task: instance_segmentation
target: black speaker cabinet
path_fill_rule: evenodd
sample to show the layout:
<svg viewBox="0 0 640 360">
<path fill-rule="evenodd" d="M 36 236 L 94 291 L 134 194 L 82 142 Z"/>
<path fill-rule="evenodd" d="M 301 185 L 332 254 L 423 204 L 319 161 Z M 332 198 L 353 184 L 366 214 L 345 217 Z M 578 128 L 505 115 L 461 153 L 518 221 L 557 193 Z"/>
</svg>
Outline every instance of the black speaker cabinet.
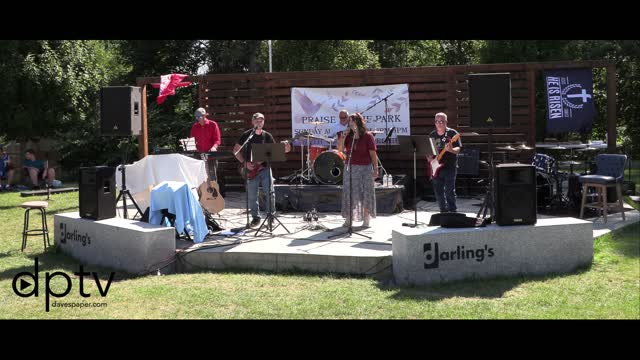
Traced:
<svg viewBox="0 0 640 360">
<path fill-rule="evenodd" d="M 471 126 L 482 128 L 507 128 L 511 127 L 511 85 L 509 73 L 492 73 L 490 74 L 469 74 L 469 98 Z"/>
<path fill-rule="evenodd" d="M 476 148 L 465 147 L 463 146 L 458 156 L 458 167 L 457 174 L 462 175 L 468 175 L 477 176 L 479 173 L 480 150 Z"/>
<path fill-rule="evenodd" d="M 97 167 L 84 167 L 80 168 L 79 194 L 79 211 L 81 217 L 96 220 L 111 218 L 116 217 L 115 167 L 99 166 Z"/>
<path fill-rule="evenodd" d="M 114 86 L 112 87 L 103 87 L 101 90 L 101 134 L 109 136 L 128 136 L 141 134 L 141 88 L 128 86 Z"/>
<path fill-rule="evenodd" d="M 512 225 L 535 224 L 537 220 L 536 206 L 536 173 L 534 165 L 522 164 L 501 164 L 496 166 L 495 179 L 495 188 L 496 210 L 495 208 L 496 222 L 499 225 Z"/>
</svg>

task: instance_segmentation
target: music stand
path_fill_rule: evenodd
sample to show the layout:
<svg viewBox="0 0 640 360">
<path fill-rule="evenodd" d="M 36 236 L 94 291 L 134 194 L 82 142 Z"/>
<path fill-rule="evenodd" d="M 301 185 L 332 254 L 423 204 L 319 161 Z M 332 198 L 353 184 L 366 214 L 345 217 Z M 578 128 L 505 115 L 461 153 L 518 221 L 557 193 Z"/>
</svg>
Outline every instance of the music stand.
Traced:
<svg viewBox="0 0 640 360">
<path fill-rule="evenodd" d="M 266 144 L 252 144 L 252 158 L 254 162 L 266 162 L 266 168 L 270 177 L 271 177 L 271 162 L 282 162 L 286 161 L 285 150 L 285 145 L 282 143 L 270 143 Z M 260 231 L 272 235 L 275 228 L 282 226 L 289 234 L 290 232 L 278 219 L 274 214 L 275 212 L 275 203 L 272 203 L 272 197 L 275 197 L 272 179 L 270 178 L 269 181 L 269 187 L 267 195 L 267 215 L 266 217 L 256 232 L 254 236 L 257 236 Z M 277 221 L 279 225 L 273 226 L 273 220 Z M 264 225 L 267 224 L 265 228 L 267 230 L 261 230 Z"/>
<path fill-rule="evenodd" d="M 403 223 L 402 226 L 414 227 L 418 227 L 417 218 L 417 203 L 416 199 L 417 197 L 416 186 L 417 180 L 416 157 L 418 154 L 424 157 L 429 156 L 437 156 L 438 154 L 433 139 L 427 136 L 402 136 L 398 135 L 397 137 L 400 145 L 400 150 L 402 153 L 413 152 L 413 159 L 414 169 L 413 184 L 414 190 L 413 195 L 413 201 L 415 216 L 414 224 L 408 223 Z"/>
</svg>

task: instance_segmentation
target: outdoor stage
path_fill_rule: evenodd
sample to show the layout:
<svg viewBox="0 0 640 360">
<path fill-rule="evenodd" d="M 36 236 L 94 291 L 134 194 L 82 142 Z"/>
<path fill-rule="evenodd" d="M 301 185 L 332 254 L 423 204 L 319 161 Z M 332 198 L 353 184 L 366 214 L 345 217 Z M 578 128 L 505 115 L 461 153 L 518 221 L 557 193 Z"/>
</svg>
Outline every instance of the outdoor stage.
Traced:
<svg viewBox="0 0 640 360">
<path fill-rule="evenodd" d="M 275 227 L 273 236 L 262 233 L 256 236 L 256 228 L 243 231 L 247 221 L 245 193 L 228 192 L 225 199 L 226 208 L 215 218 L 225 229 L 207 237 L 202 243 L 174 239 L 174 229 L 118 218 L 95 221 L 79 218 L 77 213 L 54 214 L 55 229 L 54 238 L 60 250 L 87 264 L 96 264 L 137 274 L 160 273 L 164 274 L 213 270 L 261 270 L 278 272 L 295 270 L 319 273 L 339 273 L 380 277 L 390 279 L 399 268 L 396 263 L 402 255 L 396 247 L 401 244 L 413 256 L 417 253 L 408 247 L 414 241 L 426 242 L 429 237 L 445 236 L 439 240 L 440 251 L 455 252 L 458 241 L 464 243 L 462 250 L 479 249 L 488 244 L 499 255 L 492 259 L 472 260 L 441 262 L 437 280 L 449 281 L 458 279 L 496 276 L 496 268 L 504 268 L 511 274 L 523 273 L 570 272 L 577 267 L 590 264 L 593 254 L 593 238 L 640 220 L 640 213 L 630 208 L 626 213 L 627 220 L 623 222 L 619 213 L 610 214 L 606 225 L 601 218 L 581 220 L 571 217 L 554 217 L 539 214 L 537 225 L 508 226 L 502 227 L 492 224 L 485 228 L 449 229 L 425 226 L 437 209 L 436 202 L 418 201 L 417 228 L 403 227 L 403 223 L 414 223 L 414 211 L 407 210 L 394 214 L 380 214 L 372 220 L 370 228 L 363 228 L 357 221 L 352 229 L 356 232 L 350 236 L 342 225 L 344 221 L 339 212 L 321 212 L 317 223 L 303 221 L 304 212 L 278 212 L 278 218 L 291 234 L 281 226 Z M 459 211 L 474 217 L 483 201 L 479 198 L 458 198 Z M 424 282 L 408 275 L 399 283 Z M 565 254 L 570 257 L 576 252 L 580 256 L 572 261 L 563 261 Z M 60 243 L 60 233 L 65 233 L 67 241 Z M 470 272 L 466 274 L 459 271 L 460 264 Z M 90 242 L 84 243 L 84 237 L 91 238 Z M 449 273 L 447 266 L 457 270 Z M 557 268 L 568 264 L 571 268 Z"/>
</svg>

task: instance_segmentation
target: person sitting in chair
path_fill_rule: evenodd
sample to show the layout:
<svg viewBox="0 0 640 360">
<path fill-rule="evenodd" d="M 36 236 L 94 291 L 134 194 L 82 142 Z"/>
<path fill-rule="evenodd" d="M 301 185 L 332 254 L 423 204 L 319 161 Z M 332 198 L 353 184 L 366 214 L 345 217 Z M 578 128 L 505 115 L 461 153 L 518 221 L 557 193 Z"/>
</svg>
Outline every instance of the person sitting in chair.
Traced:
<svg viewBox="0 0 640 360">
<path fill-rule="evenodd" d="M 14 173 L 14 167 L 11 162 L 9 154 L 6 153 L 4 147 L 0 144 L 0 190 L 8 190 L 10 189 Z M 6 185 L 2 188 L 2 179 L 6 179 L 7 181 Z"/>
<path fill-rule="evenodd" d="M 23 163 L 23 167 L 27 172 L 32 183 L 33 189 L 39 189 L 39 181 L 40 177 L 43 181 L 46 181 L 47 185 L 51 186 L 55 180 L 55 170 L 48 167 L 48 160 L 36 160 L 35 152 L 31 149 L 25 150 L 25 159 Z"/>
</svg>

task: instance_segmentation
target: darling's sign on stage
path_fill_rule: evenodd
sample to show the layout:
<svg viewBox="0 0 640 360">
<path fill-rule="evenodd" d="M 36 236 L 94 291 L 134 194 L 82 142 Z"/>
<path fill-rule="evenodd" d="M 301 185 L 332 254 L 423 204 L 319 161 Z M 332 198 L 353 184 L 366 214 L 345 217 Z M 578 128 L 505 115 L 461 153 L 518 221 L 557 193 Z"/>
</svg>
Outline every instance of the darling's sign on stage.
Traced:
<svg viewBox="0 0 640 360">
<path fill-rule="evenodd" d="M 331 88 L 291 88 L 292 116 L 292 136 L 305 132 L 326 137 L 332 137 L 335 132 L 335 127 L 339 120 L 339 111 L 345 109 L 350 113 L 358 112 L 363 113 L 367 129 L 382 131 L 376 137 L 377 144 L 382 144 L 390 130 L 395 127 L 395 131 L 390 135 L 390 144 L 398 144 L 397 135 L 410 135 L 410 113 L 408 84 L 378 86 Z"/>
<path fill-rule="evenodd" d="M 573 69 L 551 70 L 545 71 L 544 76 L 547 93 L 548 106 L 547 111 L 547 133 L 554 134 L 570 132 L 578 132 L 583 133 L 589 131 L 591 128 L 595 112 L 593 100 L 592 79 L 592 71 L 589 67 L 584 69 Z"/>
</svg>

